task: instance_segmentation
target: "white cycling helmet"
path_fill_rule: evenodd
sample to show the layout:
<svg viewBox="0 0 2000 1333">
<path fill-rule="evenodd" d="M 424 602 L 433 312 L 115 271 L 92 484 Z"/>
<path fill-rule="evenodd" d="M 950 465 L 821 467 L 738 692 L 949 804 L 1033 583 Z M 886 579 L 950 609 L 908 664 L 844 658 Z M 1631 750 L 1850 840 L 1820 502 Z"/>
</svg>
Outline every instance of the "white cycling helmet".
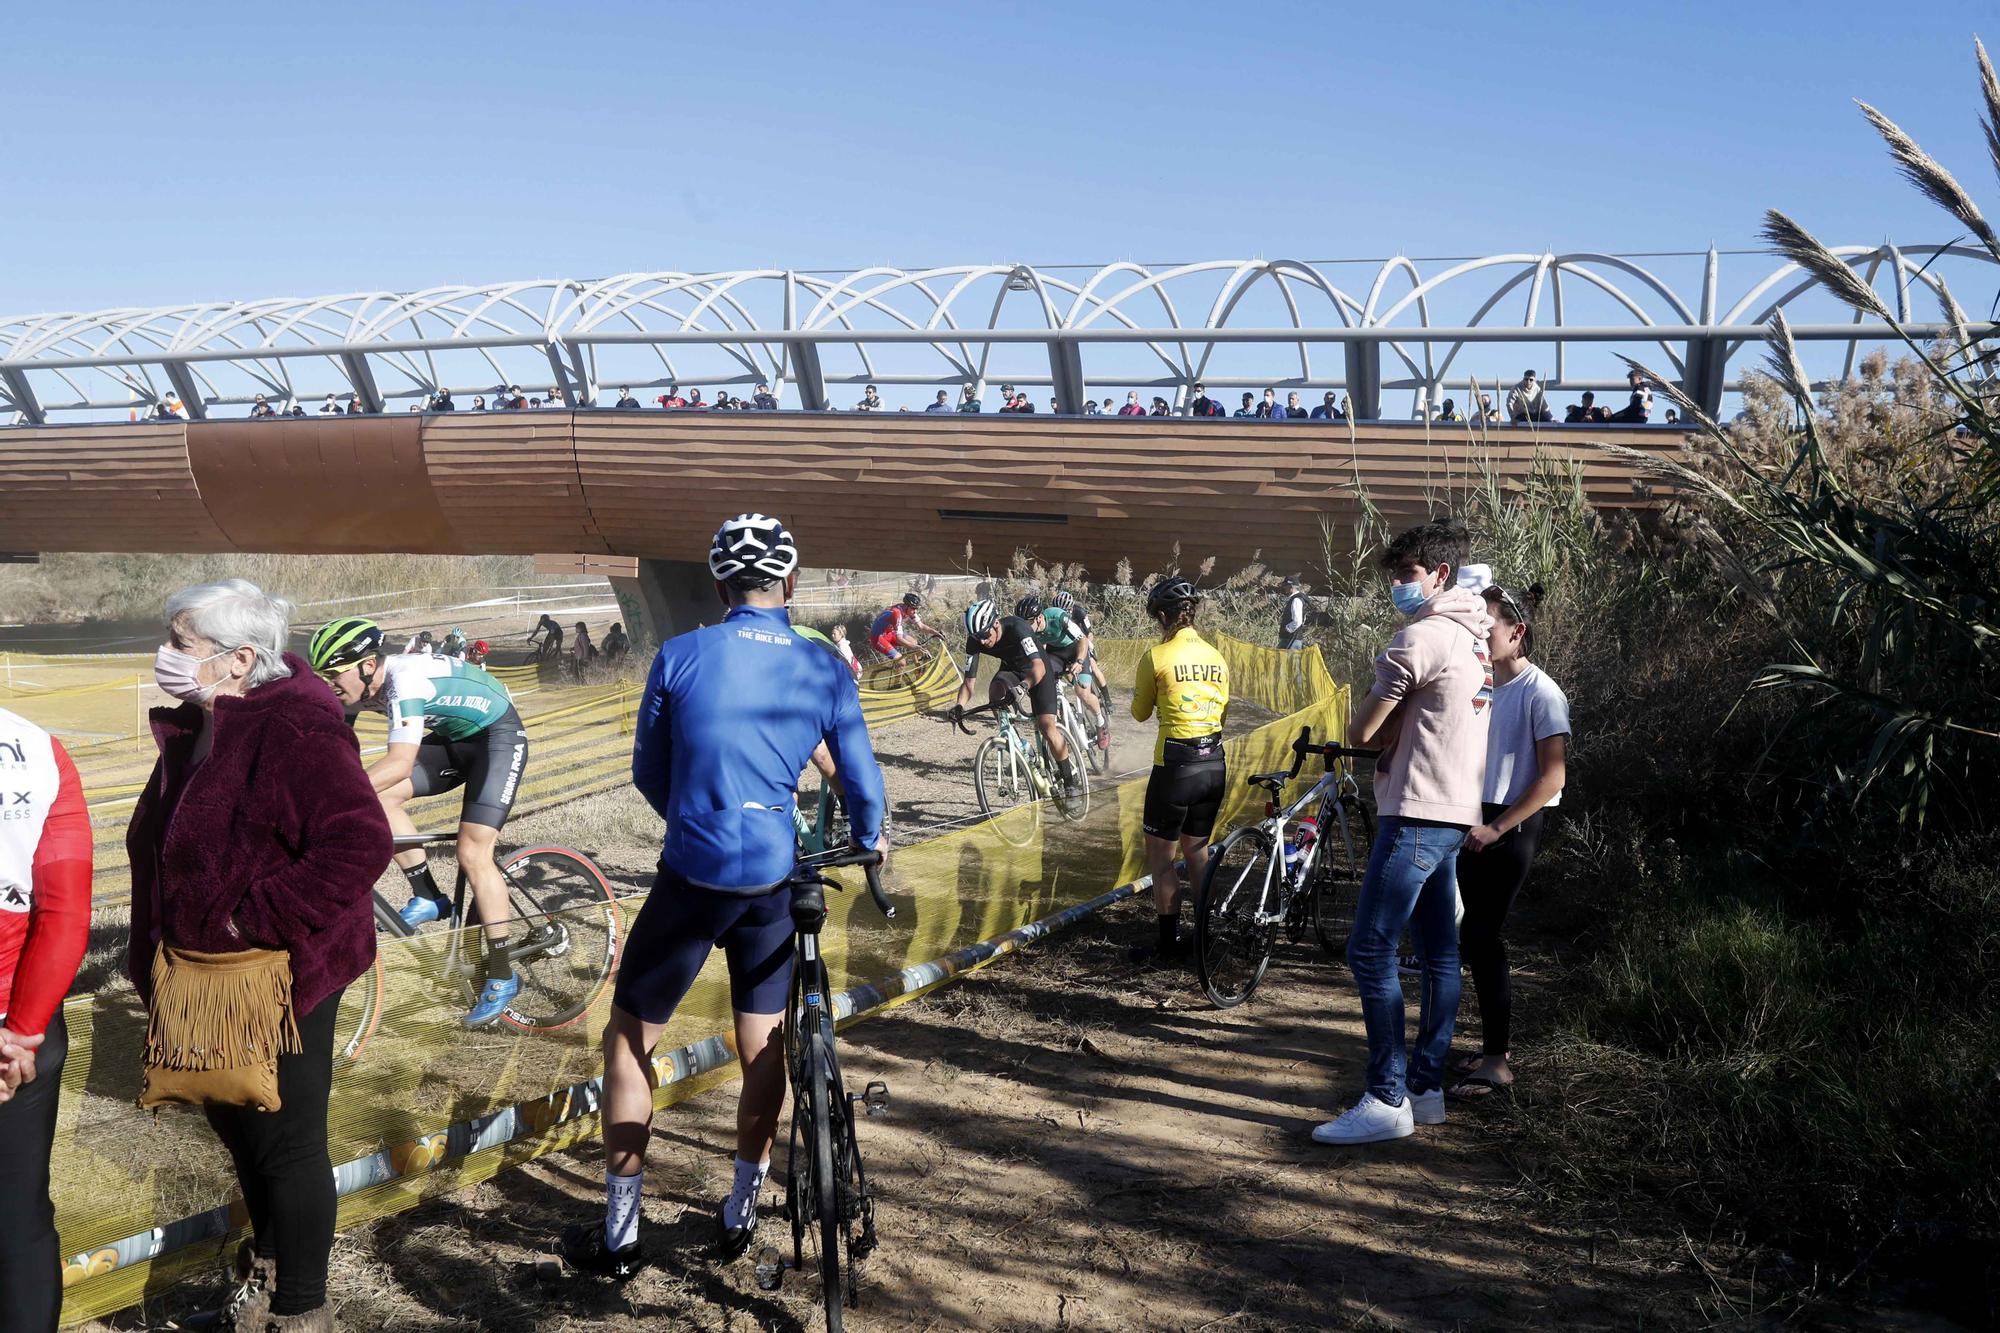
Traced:
<svg viewBox="0 0 2000 1333">
<path fill-rule="evenodd" d="M 724 582 L 745 574 L 778 580 L 789 577 L 798 567 L 798 553 L 792 536 L 779 519 L 758 513 L 745 513 L 725 521 L 716 532 L 708 558 L 709 569 L 716 580 Z"/>
<path fill-rule="evenodd" d="M 1067 613 L 1072 612 L 1076 609 L 1076 600 L 1073 594 L 1066 590 L 1059 590 L 1053 595 L 1052 604 L 1057 608 Z"/>
<path fill-rule="evenodd" d="M 999 620 L 1000 614 L 997 606 L 991 599 L 975 601 L 967 609 L 964 616 L 964 623 L 969 634 L 974 638 L 982 638 L 992 630 Z"/>
</svg>

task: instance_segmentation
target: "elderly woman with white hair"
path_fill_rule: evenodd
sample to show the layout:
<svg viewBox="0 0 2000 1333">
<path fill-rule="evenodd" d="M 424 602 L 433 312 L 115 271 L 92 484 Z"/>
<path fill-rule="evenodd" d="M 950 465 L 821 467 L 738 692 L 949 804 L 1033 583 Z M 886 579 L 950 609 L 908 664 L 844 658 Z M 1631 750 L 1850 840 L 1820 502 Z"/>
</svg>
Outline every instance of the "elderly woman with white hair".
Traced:
<svg viewBox="0 0 2000 1333">
<path fill-rule="evenodd" d="M 149 1011 L 143 1105 L 198 1104 L 233 1158 L 253 1233 L 236 1260 L 239 1284 L 229 1312 L 237 1330 L 333 1329 L 325 1286 L 336 1213 L 326 1126 L 336 1014 L 343 989 L 372 965 L 375 947 L 371 889 L 391 858 L 391 833 L 339 704 L 303 660 L 285 651 L 291 605 L 238 578 L 184 589 L 165 604 L 167 639 L 155 658 L 158 685 L 181 703 L 150 714 L 160 756 L 134 811 L 127 839 L 133 874 L 129 973 Z"/>
</svg>

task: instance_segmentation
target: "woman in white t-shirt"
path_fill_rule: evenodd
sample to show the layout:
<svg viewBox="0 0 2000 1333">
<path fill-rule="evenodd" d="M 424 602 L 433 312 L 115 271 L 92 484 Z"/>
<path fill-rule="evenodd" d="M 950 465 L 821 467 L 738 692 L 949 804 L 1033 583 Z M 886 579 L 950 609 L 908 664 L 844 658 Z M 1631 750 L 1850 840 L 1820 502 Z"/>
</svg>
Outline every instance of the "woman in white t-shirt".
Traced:
<svg viewBox="0 0 2000 1333">
<path fill-rule="evenodd" d="M 1543 592 L 1538 584 L 1521 595 L 1492 584 L 1481 591 L 1494 622 L 1489 639 L 1493 689 L 1483 794 L 1483 822 L 1469 831 L 1457 863 L 1464 914 L 1460 927 L 1460 956 L 1471 971 L 1482 1018 L 1482 1052 L 1459 1063 L 1447 1095 L 1465 1101 L 1489 1096 L 1515 1081 L 1508 1063 L 1512 1013 L 1508 961 L 1502 931 L 1509 910 L 1526 881 L 1541 837 L 1544 809 L 1558 804 L 1566 776 L 1566 753 L 1570 727 L 1568 702 L 1561 688 L 1528 660 L 1533 644 L 1532 614 Z"/>
</svg>

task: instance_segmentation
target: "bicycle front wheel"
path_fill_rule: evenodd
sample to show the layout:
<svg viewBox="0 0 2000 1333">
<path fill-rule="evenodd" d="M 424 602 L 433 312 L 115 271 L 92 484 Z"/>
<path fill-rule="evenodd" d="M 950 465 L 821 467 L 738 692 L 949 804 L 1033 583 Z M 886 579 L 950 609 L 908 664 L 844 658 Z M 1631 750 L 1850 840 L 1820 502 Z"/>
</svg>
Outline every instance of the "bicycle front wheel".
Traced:
<svg viewBox="0 0 2000 1333">
<path fill-rule="evenodd" d="M 1372 847 L 1372 821 L 1366 809 L 1357 802 L 1341 801 L 1331 807 L 1335 818 L 1329 821 L 1324 810 L 1318 824 L 1319 839 L 1313 871 L 1311 912 L 1316 940 L 1323 953 L 1332 960 L 1344 963 L 1360 885 Z"/>
<path fill-rule="evenodd" d="M 995 735 L 982 742 L 974 755 L 974 780 L 976 797 L 982 814 L 993 823 L 1001 837 L 1013 845 L 1022 846 L 1033 840 L 1039 826 L 1039 817 L 1005 818 L 1023 806 L 1038 811 L 1031 775 L 1021 755 L 1001 737 Z"/>
<path fill-rule="evenodd" d="M 824 1033 L 808 1038 L 806 1057 L 807 1084 L 812 1208 L 804 1223 L 808 1239 L 817 1238 L 823 1304 L 829 1333 L 835 1333 L 842 1328 L 846 1291 L 842 1284 L 841 1259 L 842 1225 L 840 1203 L 842 1188 L 835 1171 L 835 1100 L 838 1092 Z"/>
<path fill-rule="evenodd" d="M 1064 778 L 1062 765 L 1058 763 L 1044 740 L 1039 752 L 1050 774 L 1054 805 L 1066 822 L 1079 823 L 1088 815 L 1090 799 L 1089 766 L 1080 748 L 1082 743 L 1074 729 L 1064 732 L 1069 745 L 1070 778 Z"/>
<path fill-rule="evenodd" d="M 1232 832 L 1210 855 L 1196 901 L 1194 947 L 1199 980 L 1210 1001 L 1220 1008 L 1235 1007 L 1249 998 L 1265 975 L 1282 911 L 1284 871 L 1270 835 L 1260 826 L 1248 826 Z"/>
<path fill-rule="evenodd" d="M 510 1025 L 526 1030 L 557 1031 L 579 1021 L 608 986 L 621 954 L 623 931 L 622 912 L 608 880 L 588 858 L 570 849 L 547 846 L 520 850 L 501 863 L 517 928 L 510 939 L 515 970 L 523 982 L 520 994 L 502 1017 Z"/>
</svg>

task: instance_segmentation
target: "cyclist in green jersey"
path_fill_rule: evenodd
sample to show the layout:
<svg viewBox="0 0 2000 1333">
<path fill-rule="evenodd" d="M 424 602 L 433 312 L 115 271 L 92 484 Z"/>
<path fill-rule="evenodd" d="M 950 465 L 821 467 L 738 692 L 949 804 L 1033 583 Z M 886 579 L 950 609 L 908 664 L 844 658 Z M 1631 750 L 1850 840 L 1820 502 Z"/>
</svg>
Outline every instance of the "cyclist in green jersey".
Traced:
<svg viewBox="0 0 2000 1333">
<path fill-rule="evenodd" d="M 408 835 L 420 832 L 404 808 L 408 799 L 465 788 L 456 846 L 460 874 L 468 881 L 486 935 L 486 985 L 464 1022 L 469 1027 L 485 1027 L 498 1020 L 521 989 L 508 949 L 509 902 L 506 882 L 494 859 L 495 844 L 517 794 L 527 758 L 526 733 L 504 685 L 480 667 L 452 658 L 384 653 L 380 628 L 364 618 L 342 618 L 320 628 L 309 647 L 309 661 L 345 705 L 388 714 L 388 750 L 367 771 L 394 832 Z M 412 848 L 395 856 L 414 893 L 399 914 L 413 928 L 448 915 L 452 905 L 432 879 L 423 848 Z"/>
<path fill-rule="evenodd" d="M 1016 615 L 1034 627 L 1038 644 L 1073 684 L 1077 697 L 1094 718 L 1100 747 L 1108 750 L 1110 744 L 1109 721 L 1093 674 L 1094 660 L 1092 636 L 1088 619 L 1068 593 L 1058 593 L 1054 603 L 1044 608 L 1038 594 L 1028 593 L 1017 601 Z"/>
</svg>

